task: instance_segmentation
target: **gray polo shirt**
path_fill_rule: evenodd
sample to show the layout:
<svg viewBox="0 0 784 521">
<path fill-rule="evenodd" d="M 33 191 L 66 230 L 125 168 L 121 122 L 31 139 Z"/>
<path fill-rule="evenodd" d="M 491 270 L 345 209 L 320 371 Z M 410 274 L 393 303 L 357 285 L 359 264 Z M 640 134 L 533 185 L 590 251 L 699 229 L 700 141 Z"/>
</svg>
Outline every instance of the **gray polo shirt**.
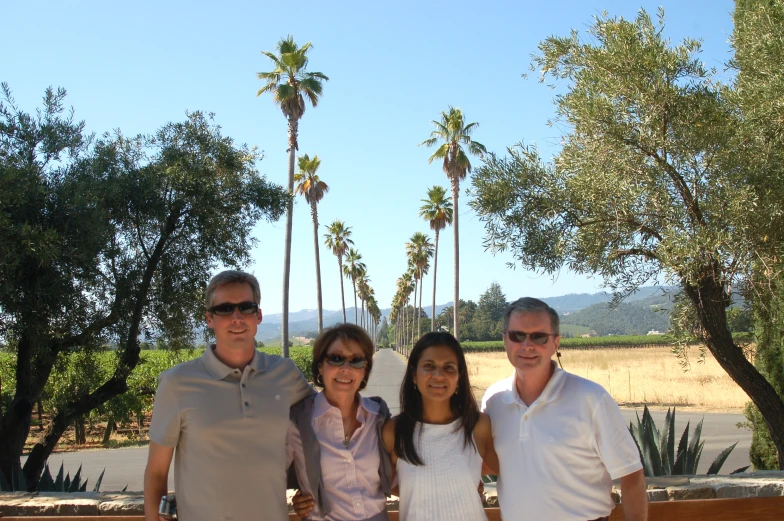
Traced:
<svg viewBox="0 0 784 521">
<path fill-rule="evenodd" d="M 175 488 L 179 518 L 184 521 L 210 520 L 237 521 L 266 520 L 284 521 L 288 519 L 286 499 L 286 440 L 290 406 L 314 392 L 291 360 L 256 352 L 250 364 L 242 371 L 230 368 L 217 359 L 211 347 L 199 358 L 176 366 L 160 375 L 149 436 L 152 441 L 164 446 L 175 447 Z"/>
</svg>

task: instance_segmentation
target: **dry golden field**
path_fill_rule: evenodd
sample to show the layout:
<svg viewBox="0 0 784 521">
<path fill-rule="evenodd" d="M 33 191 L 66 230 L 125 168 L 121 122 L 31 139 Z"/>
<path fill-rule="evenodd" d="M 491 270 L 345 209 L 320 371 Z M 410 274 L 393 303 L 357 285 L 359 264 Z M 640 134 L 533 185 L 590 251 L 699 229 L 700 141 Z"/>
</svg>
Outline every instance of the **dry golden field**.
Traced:
<svg viewBox="0 0 784 521">
<path fill-rule="evenodd" d="M 690 348 L 690 368 L 686 373 L 668 347 L 618 349 L 563 350 L 561 359 L 564 369 L 601 384 L 621 406 L 675 406 L 692 410 L 740 412 L 749 398 L 723 370 L 709 352 L 704 363 L 698 363 L 699 352 L 697 348 Z M 466 357 L 472 386 L 478 401 L 491 384 L 512 374 L 512 370 L 505 353 L 467 353 Z"/>
</svg>

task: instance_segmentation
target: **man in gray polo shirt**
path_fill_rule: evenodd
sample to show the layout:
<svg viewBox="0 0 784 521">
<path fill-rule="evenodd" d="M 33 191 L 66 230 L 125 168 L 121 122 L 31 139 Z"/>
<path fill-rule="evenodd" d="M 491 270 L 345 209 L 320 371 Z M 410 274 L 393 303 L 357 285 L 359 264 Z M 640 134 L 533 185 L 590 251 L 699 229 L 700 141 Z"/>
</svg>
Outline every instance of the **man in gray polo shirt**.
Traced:
<svg viewBox="0 0 784 521">
<path fill-rule="evenodd" d="M 256 352 L 254 336 L 262 319 L 259 284 L 254 276 L 238 271 L 224 271 L 211 279 L 206 292 L 206 323 L 214 331 L 216 342 L 198 359 L 180 364 L 161 374 L 149 433 L 150 445 L 144 483 L 146 521 L 158 521 L 158 504 L 167 491 L 168 471 L 173 456 L 175 461 L 175 487 L 179 519 L 186 521 L 207 520 L 243 521 L 256 520 L 288 520 L 286 497 L 286 438 L 290 406 L 311 394 L 313 390 L 291 360 Z"/>
</svg>

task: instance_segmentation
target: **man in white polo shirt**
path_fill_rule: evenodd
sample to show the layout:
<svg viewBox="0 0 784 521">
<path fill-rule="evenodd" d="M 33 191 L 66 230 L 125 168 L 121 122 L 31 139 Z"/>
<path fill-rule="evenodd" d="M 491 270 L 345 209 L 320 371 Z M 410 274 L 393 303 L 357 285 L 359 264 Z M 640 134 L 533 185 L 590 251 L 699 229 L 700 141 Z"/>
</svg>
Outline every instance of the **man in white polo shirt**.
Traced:
<svg viewBox="0 0 784 521">
<path fill-rule="evenodd" d="M 612 479 L 620 479 L 625 521 L 643 521 L 647 519 L 647 498 L 646 483 L 638 450 L 614 401 L 600 385 L 561 370 L 552 359 L 560 344 L 558 313 L 543 302 L 532 298 L 522 298 L 509 305 L 505 312 L 503 325 L 505 351 L 515 370 L 511 377 L 493 384 L 483 397 L 482 408 L 491 417 L 495 447 L 500 463 L 498 489 L 499 504 L 504 521 L 526 520 L 571 521 L 601 520 L 609 516 L 614 506 L 611 496 Z"/>
<path fill-rule="evenodd" d="M 211 280 L 206 291 L 206 323 L 214 331 L 216 343 L 206 349 L 200 358 L 177 365 L 160 376 L 149 435 L 150 445 L 144 483 L 146 521 L 158 521 L 158 507 L 162 496 L 166 494 L 169 468 L 173 455 L 178 518 L 185 521 L 235 521 L 288 520 L 286 497 L 286 442 L 290 406 L 314 392 L 291 360 L 258 352 L 255 348 L 255 334 L 262 319 L 259 284 L 254 276 L 238 271 L 223 271 Z"/>
</svg>

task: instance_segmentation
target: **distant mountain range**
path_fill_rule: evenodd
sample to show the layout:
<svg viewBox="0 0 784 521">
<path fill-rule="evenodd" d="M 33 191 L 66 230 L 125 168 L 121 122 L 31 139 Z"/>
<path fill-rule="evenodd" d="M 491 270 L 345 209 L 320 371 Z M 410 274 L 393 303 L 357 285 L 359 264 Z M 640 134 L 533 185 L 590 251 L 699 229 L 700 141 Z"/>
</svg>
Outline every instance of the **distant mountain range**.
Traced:
<svg viewBox="0 0 784 521">
<path fill-rule="evenodd" d="M 612 333 L 600 331 L 629 331 L 619 334 L 644 333 L 652 329 L 667 330 L 671 300 L 678 288 L 673 286 L 641 287 L 634 295 L 629 296 L 620 307 L 612 311 L 606 307 L 613 295 L 605 292 L 574 294 L 541 299 L 563 315 L 563 323 L 584 326 L 606 335 Z M 306 309 L 290 313 L 289 317 L 289 329 L 291 337 L 302 336 L 310 336 L 317 331 L 317 309 Z M 263 321 L 259 326 L 256 339 L 261 341 L 278 340 L 281 334 L 281 320 L 282 314 L 264 315 Z M 328 327 L 342 322 L 342 310 L 323 310 L 324 327 Z M 354 323 L 354 307 L 346 309 L 347 321 Z M 446 307 L 452 306 L 452 301 L 436 306 L 436 316 Z M 381 310 L 383 316 L 388 318 L 391 308 Z M 431 306 L 424 306 L 423 311 L 430 317 Z"/>
</svg>

